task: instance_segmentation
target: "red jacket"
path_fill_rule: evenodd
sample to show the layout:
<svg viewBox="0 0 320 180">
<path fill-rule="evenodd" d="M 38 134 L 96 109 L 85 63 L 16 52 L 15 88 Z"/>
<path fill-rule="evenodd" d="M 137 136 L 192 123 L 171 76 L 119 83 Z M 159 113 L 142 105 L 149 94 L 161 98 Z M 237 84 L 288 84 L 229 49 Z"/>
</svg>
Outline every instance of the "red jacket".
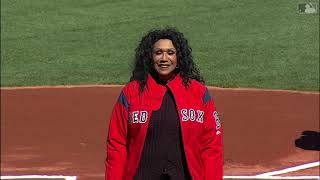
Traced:
<svg viewBox="0 0 320 180">
<path fill-rule="evenodd" d="M 223 175 L 223 161 L 222 130 L 220 121 L 213 102 L 206 87 L 193 79 L 188 89 L 183 85 L 181 76 L 177 75 L 173 80 L 167 83 L 167 85 L 173 94 L 180 120 L 183 144 L 189 171 L 193 180 L 221 180 Z M 107 143 L 106 174 L 106 180 L 132 180 L 138 167 L 145 139 L 150 118 L 152 111 L 158 110 L 162 103 L 162 99 L 166 91 L 166 87 L 157 84 L 149 74 L 146 87 L 142 94 L 139 96 L 139 84 L 135 81 L 131 82 L 124 87 L 113 110 L 109 126 Z"/>
</svg>

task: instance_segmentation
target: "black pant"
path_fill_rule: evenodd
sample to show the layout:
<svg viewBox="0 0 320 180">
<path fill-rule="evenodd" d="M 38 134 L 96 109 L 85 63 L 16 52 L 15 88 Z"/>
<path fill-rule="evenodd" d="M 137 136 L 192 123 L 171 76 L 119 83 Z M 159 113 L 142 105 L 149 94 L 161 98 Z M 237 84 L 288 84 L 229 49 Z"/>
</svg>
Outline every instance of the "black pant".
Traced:
<svg viewBox="0 0 320 180">
<path fill-rule="evenodd" d="M 163 174 L 160 176 L 160 180 L 171 180 L 170 176 L 167 174 Z"/>
<path fill-rule="evenodd" d="M 153 170 L 141 171 L 136 174 L 134 178 L 134 180 L 191 180 L 191 178 L 188 173 L 186 174 L 178 171 L 178 172 L 174 169 L 169 168 L 162 171 L 158 170 Z"/>
<path fill-rule="evenodd" d="M 134 178 L 134 180 L 171 180 L 170 176 L 167 174 L 143 174 L 145 175 L 140 174 L 138 176 L 137 174 Z M 174 180 L 173 178 L 172 180 Z"/>
</svg>

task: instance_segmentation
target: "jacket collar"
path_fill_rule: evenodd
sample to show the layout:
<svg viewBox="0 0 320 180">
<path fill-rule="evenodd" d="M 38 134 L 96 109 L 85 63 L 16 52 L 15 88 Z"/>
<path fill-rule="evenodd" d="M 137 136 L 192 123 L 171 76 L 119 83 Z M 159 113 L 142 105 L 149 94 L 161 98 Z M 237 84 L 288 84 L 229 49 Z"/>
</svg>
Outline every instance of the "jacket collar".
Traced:
<svg viewBox="0 0 320 180">
<path fill-rule="evenodd" d="M 151 104 L 150 105 L 153 110 L 157 110 L 160 108 L 163 98 L 163 97 L 167 91 L 168 87 L 174 96 L 179 93 L 179 91 L 183 85 L 182 84 L 182 78 L 180 74 L 178 74 L 170 81 L 165 85 L 158 84 L 154 78 L 149 74 L 148 77 L 145 91 L 143 92 L 147 93 L 145 95 L 150 98 L 150 99 Z"/>
<path fill-rule="evenodd" d="M 151 89 L 149 90 L 163 91 L 163 88 L 165 91 L 167 86 L 168 87 L 171 89 L 174 87 L 179 86 L 183 86 L 182 83 L 182 78 L 180 73 L 179 72 L 176 76 L 165 85 L 158 84 L 154 78 L 153 79 L 152 75 L 148 74 L 147 83 L 147 88 Z"/>
<path fill-rule="evenodd" d="M 182 82 L 182 78 L 179 72 L 176 76 L 165 85 L 158 84 L 154 78 L 149 73 L 148 75 L 146 87 L 147 93 L 153 98 L 161 98 L 161 100 L 163 96 L 166 92 L 168 87 L 173 93 L 174 93 L 183 86 Z"/>
</svg>

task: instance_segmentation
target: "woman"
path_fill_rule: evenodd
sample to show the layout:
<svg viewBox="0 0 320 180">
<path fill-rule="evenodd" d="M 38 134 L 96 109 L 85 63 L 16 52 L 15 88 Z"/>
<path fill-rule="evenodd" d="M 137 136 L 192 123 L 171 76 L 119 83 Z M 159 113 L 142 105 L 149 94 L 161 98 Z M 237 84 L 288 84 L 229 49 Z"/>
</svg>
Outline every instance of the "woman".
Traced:
<svg viewBox="0 0 320 180">
<path fill-rule="evenodd" d="M 110 123 L 107 143 L 106 180 L 162 180 L 168 179 L 175 180 L 218 180 L 222 179 L 223 166 L 222 130 L 219 118 L 212 100 L 207 89 L 203 84 L 203 79 L 193 61 L 190 47 L 183 34 L 172 28 L 150 31 L 141 41 L 136 50 L 135 64 L 130 82 L 124 87 L 114 108 Z"/>
</svg>

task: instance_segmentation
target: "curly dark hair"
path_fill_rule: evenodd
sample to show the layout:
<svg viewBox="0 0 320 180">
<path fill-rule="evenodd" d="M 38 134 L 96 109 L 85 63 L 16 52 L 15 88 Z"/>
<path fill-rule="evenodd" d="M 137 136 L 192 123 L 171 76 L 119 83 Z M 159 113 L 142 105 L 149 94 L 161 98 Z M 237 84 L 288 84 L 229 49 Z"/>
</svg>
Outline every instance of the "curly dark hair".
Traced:
<svg viewBox="0 0 320 180">
<path fill-rule="evenodd" d="M 182 77 L 184 86 L 187 88 L 190 83 L 190 78 L 198 81 L 204 84 L 204 79 L 200 74 L 199 70 L 193 60 L 192 54 L 192 50 L 188 43 L 187 39 L 184 37 L 183 33 L 179 32 L 177 29 L 169 27 L 170 28 L 158 29 L 149 31 L 142 39 L 139 44 L 135 51 L 135 61 L 134 66 L 130 80 L 131 81 L 137 80 L 139 84 L 139 91 L 143 92 L 146 84 L 149 73 L 155 77 L 157 77 L 156 73 L 153 67 L 152 56 L 153 46 L 158 40 L 163 39 L 167 39 L 171 40 L 177 52 L 178 67 L 180 67 L 175 70 L 180 73 Z"/>
</svg>

